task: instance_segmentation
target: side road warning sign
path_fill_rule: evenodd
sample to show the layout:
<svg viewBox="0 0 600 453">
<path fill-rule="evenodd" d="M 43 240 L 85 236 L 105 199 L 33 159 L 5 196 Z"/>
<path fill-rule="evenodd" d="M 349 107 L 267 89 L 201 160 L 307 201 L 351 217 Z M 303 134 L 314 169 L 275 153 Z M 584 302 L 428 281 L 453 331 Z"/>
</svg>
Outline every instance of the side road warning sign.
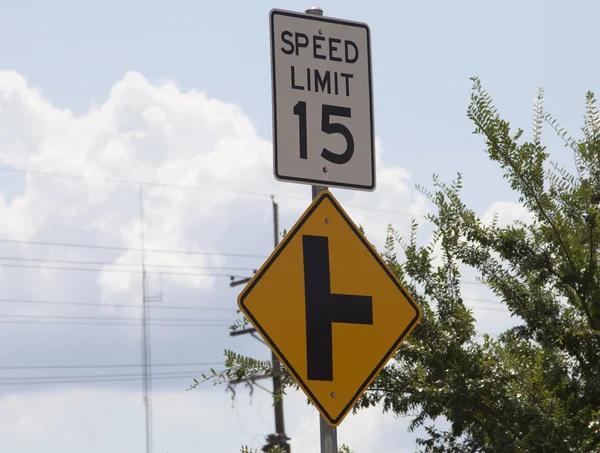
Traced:
<svg viewBox="0 0 600 453">
<path fill-rule="evenodd" d="M 238 306 L 283 363 L 306 394 L 332 427 L 338 425 L 421 319 L 421 310 L 407 291 L 351 220 L 330 192 L 322 191 L 239 295 Z"/>
</svg>

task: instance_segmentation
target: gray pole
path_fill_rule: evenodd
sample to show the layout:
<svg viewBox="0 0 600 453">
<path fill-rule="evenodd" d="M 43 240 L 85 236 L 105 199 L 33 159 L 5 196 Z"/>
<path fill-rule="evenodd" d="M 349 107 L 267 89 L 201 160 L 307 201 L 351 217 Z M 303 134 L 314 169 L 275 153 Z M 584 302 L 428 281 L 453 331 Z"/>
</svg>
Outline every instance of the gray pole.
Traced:
<svg viewBox="0 0 600 453">
<path fill-rule="evenodd" d="M 319 16 L 323 16 L 323 11 L 320 7 L 313 6 L 305 11 L 305 13 Z M 312 199 L 314 200 L 320 192 L 327 189 L 327 187 L 323 186 L 312 185 L 311 187 L 312 191 Z M 332 449 L 332 453 L 337 453 L 337 451 Z M 323 452 L 329 453 L 329 451 L 327 450 L 323 450 Z"/>
<path fill-rule="evenodd" d="M 329 425 L 324 417 L 321 414 L 320 419 L 320 435 L 321 453 L 338 453 L 337 446 L 337 429 Z M 323 16 L 323 10 L 318 7 L 314 6 L 304 11 L 308 14 L 311 14 L 319 16 Z M 328 187 L 312 185 L 312 199 L 314 200 L 320 192 L 327 189 Z"/>
</svg>

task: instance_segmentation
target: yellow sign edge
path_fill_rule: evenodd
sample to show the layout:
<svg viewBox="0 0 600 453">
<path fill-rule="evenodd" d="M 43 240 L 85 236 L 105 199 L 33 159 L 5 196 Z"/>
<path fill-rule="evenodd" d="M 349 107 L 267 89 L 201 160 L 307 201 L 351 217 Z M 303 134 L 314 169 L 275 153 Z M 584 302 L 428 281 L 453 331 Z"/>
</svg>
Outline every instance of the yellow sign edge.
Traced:
<svg viewBox="0 0 600 453">
<path fill-rule="evenodd" d="M 382 258 L 352 220 L 330 191 L 324 189 L 316 197 L 255 274 L 240 293 L 237 300 L 238 306 L 256 330 L 278 358 L 286 367 L 296 382 L 303 390 L 305 394 L 326 420 L 330 426 L 337 427 L 347 415 L 365 391 L 373 382 L 398 349 L 422 319 L 422 311 L 399 279 L 389 268 Z M 266 271 L 273 263 L 301 227 L 324 199 L 328 199 L 338 211 L 356 234 L 367 247 L 375 259 L 392 279 L 415 310 L 417 315 L 409 325 L 402 333 L 389 351 L 361 386 L 357 392 L 336 418 L 331 417 L 278 348 L 250 312 L 245 309 L 243 302 L 245 298 Z"/>
</svg>

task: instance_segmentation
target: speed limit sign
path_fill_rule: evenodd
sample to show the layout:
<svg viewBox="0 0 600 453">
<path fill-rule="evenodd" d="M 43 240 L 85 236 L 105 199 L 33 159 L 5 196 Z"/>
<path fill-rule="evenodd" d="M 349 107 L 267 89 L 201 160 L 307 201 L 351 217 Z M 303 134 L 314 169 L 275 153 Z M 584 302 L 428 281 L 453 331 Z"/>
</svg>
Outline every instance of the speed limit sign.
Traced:
<svg viewBox="0 0 600 453">
<path fill-rule="evenodd" d="M 270 12 L 271 62 L 272 70 L 274 172 L 276 180 L 316 185 L 371 191 L 375 189 L 375 151 L 371 51 L 369 26 L 363 23 L 275 9 Z"/>
</svg>

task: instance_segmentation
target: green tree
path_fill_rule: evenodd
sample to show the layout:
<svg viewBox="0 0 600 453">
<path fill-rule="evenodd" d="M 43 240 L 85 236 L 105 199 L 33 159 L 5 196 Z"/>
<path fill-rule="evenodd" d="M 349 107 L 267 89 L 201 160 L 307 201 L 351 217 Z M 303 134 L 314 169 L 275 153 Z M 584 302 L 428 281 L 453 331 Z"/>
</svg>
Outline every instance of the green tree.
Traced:
<svg viewBox="0 0 600 453">
<path fill-rule="evenodd" d="M 487 225 L 461 201 L 462 175 L 448 185 L 434 175 L 434 192 L 418 187 L 433 203 L 437 212 L 428 216 L 435 229 L 431 243 L 418 246 L 416 220 L 407 239 L 400 237 L 390 225 L 382 256 L 424 310 L 421 322 L 354 409 L 377 405 L 397 415 L 412 415 L 410 430 L 423 426 L 428 436 L 417 441 L 421 453 L 504 452 L 600 452 L 600 220 L 600 117 L 594 93 L 587 93 L 582 138 L 574 140 L 543 107 L 543 92 L 540 88 L 535 106 L 532 139 L 522 140 L 523 130 L 512 132 L 509 123 L 501 118 L 479 80 L 474 77 L 468 116 L 475 126 L 475 132 L 484 138 L 488 157 L 496 163 L 532 219 L 500 227 L 496 219 Z M 478 280 L 489 287 L 520 324 L 494 337 L 477 333 L 475 318 L 461 296 L 461 279 L 466 270 L 476 271 Z M 203 377 L 218 382 L 268 372 L 268 364 L 261 364 L 227 351 L 226 371 Z M 574 173 L 551 161 L 540 136 L 544 122 L 555 131 L 574 157 Z M 447 431 L 436 428 L 434 424 L 439 418 L 450 423 Z M 295 385 L 283 370 L 286 385 Z"/>
</svg>

